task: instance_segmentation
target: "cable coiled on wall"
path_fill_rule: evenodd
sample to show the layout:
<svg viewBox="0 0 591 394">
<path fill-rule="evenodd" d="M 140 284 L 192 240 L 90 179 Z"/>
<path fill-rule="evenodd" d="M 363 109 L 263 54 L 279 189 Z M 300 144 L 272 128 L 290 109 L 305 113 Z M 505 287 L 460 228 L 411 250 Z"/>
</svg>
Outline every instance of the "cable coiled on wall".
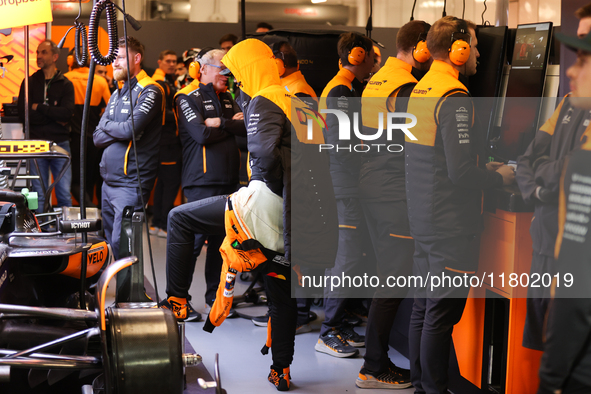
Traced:
<svg viewBox="0 0 591 394">
<path fill-rule="evenodd" d="M 117 56 L 118 46 L 117 23 L 116 12 L 114 5 L 110 0 L 98 0 L 93 9 L 90 16 L 88 32 L 88 42 L 91 54 L 92 57 L 97 64 L 105 66 L 109 65 L 114 61 Z M 98 36 L 100 16 L 103 10 L 106 10 L 107 26 L 109 41 L 109 48 L 107 56 L 103 57 L 98 47 Z"/>
<path fill-rule="evenodd" d="M 74 53 L 77 64 L 81 67 L 85 66 L 87 62 L 88 58 L 88 43 L 86 26 L 81 22 L 75 21 L 75 40 Z"/>
</svg>

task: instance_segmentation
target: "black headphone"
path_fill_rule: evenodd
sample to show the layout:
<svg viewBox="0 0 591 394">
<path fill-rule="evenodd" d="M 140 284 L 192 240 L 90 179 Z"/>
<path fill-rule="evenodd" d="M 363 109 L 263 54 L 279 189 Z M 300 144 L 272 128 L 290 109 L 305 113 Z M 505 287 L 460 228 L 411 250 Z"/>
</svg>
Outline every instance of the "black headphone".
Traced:
<svg viewBox="0 0 591 394">
<path fill-rule="evenodd" d="M 273 54 L 274 54 L 279 71 L 281 76 L 285 71 L 285 67 L 291 68 L 295 67 L 299 68 L 299 65 L 296 53 L 291 46 L 288 41 L 279 41 L 274 43 L 272 47 Z M 281 46 L 288 45 L 291 50 L 286 52 L 281 52 Z"/>
</svg>

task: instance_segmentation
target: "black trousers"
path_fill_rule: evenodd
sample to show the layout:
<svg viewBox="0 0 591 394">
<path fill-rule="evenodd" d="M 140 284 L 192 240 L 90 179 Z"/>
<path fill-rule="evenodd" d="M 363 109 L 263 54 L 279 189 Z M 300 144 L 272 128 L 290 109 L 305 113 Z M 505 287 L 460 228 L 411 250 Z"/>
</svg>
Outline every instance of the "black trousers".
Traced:
<svg viewBox="0 0 591 394">
<path fill-rule="evenodd" d="M 551 287 L 540 286 L 539 288 L 528 288 L 528 291 L 526 303 L 527 309 L 523 337 L 522 346 L 532 349 L 542 351 L 544 350 L 543 332 L 544 324 L 551 299 Z M 537 273 L 541 276 L 547 274 L 553 276 L 556 272 L 556 262 L 553 257 L 540 254 L 534 251 L 531 264 L 530 275 Z"/>
<path fill-rule="evenodd" d="M 270 301 L 269 310 L 271 321 L 271 335 L 272 343 L 271 347 L 273 363 L 276 367 L 283 368 L 289 367 L 293 360 L 295 341 L 295 333 L 298 314 L 298 310 L 296 299 L 291 297 L 291 279 L 296 276 L 290 268 L 286 270 L 281 268 L 281 271 L 286 278 L 286 280 L 279 279 L 271 276 L 265 275 L 265 280 L 266 290 Z M 274 271 L 274 266 L 279 265 L 271 262 L 266 262 L 267 268 L 266 272 Z"/>
<path fill-rule="evenodd" d="M 297 322 L 297 326 L 303 325 L 308 323 L 309 318 L 309 314 L 312 304 L 313 300 L 298 284 L 295 288 L 295 293 L 298 313 Z M 300 271 L 303 276 L 313 276 L 311 275 L 322 276 L 324 273 L 324 269 L 316 268 L 304 267 L 300 266 Z"/>
<path fill-rule="evenodd" d="M 355 198 L 336 199 L 337 206 L 339 229 L 338 249 L 334 267 L 326 270 L 325 275 L 341 277 L 343 275 L 354 276 L 360 268 L 362 255 L 360 242 L 363 217 L 362 210 L 359 199 Z M 347 289 L 335 289 L 333 292 L 328 286 L 325 290 L 325 318 L 321 328 L 321 335 L 324 335 L 334 327 L 339 327 L 343 322 L 345 314 L 345 306 L 350 295 L 347 294 Z"/>
<path fill-rule="evenodd" d="M 377 273 L 381 283 L 385 284 L 389 277 L 407 276 L 412 273 L 414 242 L 410 235 L 406 201 L 375 201 L 361 200 L 368 230 L 377 260 Z M 364 368 L 372 372 L 381 373 L 387 370 L 390 362 L 388 355 L 390 334 L 398 308 L 408 291 L 408 287 L 392 287 L 386 286 L 377 288 L 370 306 L 366 330 L 366 352 L 364 356 Z"/>
<path fill-rule="evenodd" d="M 160 152 L 158 172 L 154 193 L 154 200 L 152 226 L 167 230 L 167 220 L 168 214 L 173 207 L 177 195 L 181 185 L 182 155 L 182 150 L 180 144 L 160 145 Z"/>
<path fill-rule="evenodd" d="M 225 235 L 225 225 L 224 220 L 226 200 L 227 196 L 221 195 L 185 204 L 175 208 L 169 213 L 169 230 L 167 236 L 167 287 L 166 291 L 169 296 L 187 298 L 195 265 L 193 257 L 195 234 Z M 291 283 L 292 277 L 291 268 L 280 272 L 285 276 L 286 280 L 279 279 L 265 275 L 265 279 L 269 298 L 271 302 L 270 312 L 272 332 L 272 348 L 273 364 L 282 368 L 288 367 L 293 360 L 297 311 L 296 299 L 291 298 Z M 272 265 L 266 267 L 266 273 L 273 269 Z M 219 272 L 216 279 L 219 286 L 220 277 Z"/>
<path fill-rule="evenodd" d="M 221 224 L 221 228 L 211 228 L 212 232 L 209 232 L 207 228 L 201 228 L 192 233 L 193 241 L 193 246 L 191 256 L 187 258 L 184 263 L 188 268 L 185 272 L 190 275 L 182 282 L 186 285 L 186 296 L 181 297 L 190 299 L 192 298 L 188 291 L 192 282 L 196 261 L 207 239 L 208 245 L 206 253 L 205 270 L 205 277 L 206 285 L 205 300 L 208 305 L 212 305 L 215 299 L 222 267 L 222 259 L 219 249 L 225 236 L 225 232 L 223 215 L 225 208 L 225 199 L 222 205 L 221 222 L 218 222 L 219 218 L 213 219 L 210 221 Z M 185 195 L 189 201 L 191 203 L 217 196 L 226 196 L 234 192 L 236 188 L 234 185 L 230 186 L 221 185 L 219 186 L 208 186 L 188 188 L 183 189 Z M 197 214 L 201 216 L 203 213 L 198 209 Z M 191 221 L 199 219 L 191 217 Z M 169 214 L 169 225 L 171 218 L 171 214 Z M 205 217 L 210 220 L 207 214 Z"/>
<path fill-rule="evenodd" d="M 453 328 L 461 319 L 470 288 L 451 286 L 441 287 L 431 290 L 429 286 L 415 288 L 415 295 L 409 330 L 409 355 L 411 371 L 411 380 L 416 393 L 439 394 L 447 394 L 449 362 Z M 415 238 L 414 273 L 424 278 L 445 275 L 449 277 L 463 276 L 477 271 L 480 237 L 475 235 L 456 237 L 433 241 L 420 241 Z"/>
<path fill-rule="evenodd" d="M 102 157 L 103 149 L 97 148 L 94 144 L 91 138 L 87 138 L 87 148 L 85 154 L 86 171 L 85 176 L 85 203 L 87 207 L 95 207 L 92 196 L 93 197 L 96 187 L 96 192 L 99 208 L 101 207 L 102 185 L 103 181 L 100 172 L 100 162 Z M 71 169 L 72 173 L 71 186 L 71 192 L 76 201 L 80 201 L 80 170 L 81 166 L 80 157 L 80 134 L 71 133 L 71 140 L 70 144 L 71 156 Z"/>
<path fill-rule="evenodd" d="M 566 381 L 565 385 L 562 389 L 562 394 L 586 394 L 591 393 L 591 386 L 575 380 L 569 377 Z M 536 394 L 554 394 L 554 390 L 550 390 L 543 386 L 543 382 L 542 382 Z"/>
</svg>

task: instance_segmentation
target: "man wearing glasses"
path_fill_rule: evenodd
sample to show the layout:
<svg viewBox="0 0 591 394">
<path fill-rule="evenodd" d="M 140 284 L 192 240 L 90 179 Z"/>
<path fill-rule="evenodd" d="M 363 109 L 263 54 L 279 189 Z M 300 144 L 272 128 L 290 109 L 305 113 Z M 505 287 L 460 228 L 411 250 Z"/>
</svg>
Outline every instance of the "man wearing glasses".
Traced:
<svg viewBox="0 0 591 394">
<path fill-rule="evenodd" d="M 179 134 L 183 153 L 182 183 L 183 191 L 189 203 L 211 197 L 233 193 L 237 188 L 240 163 L 240 153 L 234 135 L 247 136 L 242 113 L 226 89 L 228 69 L 220 63 L 225 51 L 213 48 L 197 57 L 201 65 L 201 77 L 177 93 L 175 100 Z M 196 260 L 205 241 L 208 240 L 208 244 L 205 268 L 206 284 L 205 300 L 208 307 L 213 304 L 219 282 L 222 264 L 222 260 L 219 250 L 225 235 L 196 234 L 193 254 L 192 258 L 182 259 L 181 265 L 167 266 L 167 293 L 169 297 L 163 306 L 173 310 L 179 319 L 190 321 L 200 321 L 200 316 L 189 304 L 190 297 L 188 293 L 192 280 Z"/>
</svg>

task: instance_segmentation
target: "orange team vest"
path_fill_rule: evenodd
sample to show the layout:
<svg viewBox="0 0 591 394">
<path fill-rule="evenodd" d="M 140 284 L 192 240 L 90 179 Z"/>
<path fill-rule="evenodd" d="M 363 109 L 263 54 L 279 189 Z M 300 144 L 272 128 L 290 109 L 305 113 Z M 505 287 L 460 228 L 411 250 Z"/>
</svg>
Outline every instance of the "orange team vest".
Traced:
<svg viewBox="0 0 591 394">
<path fill-rule="evenodd" d="M 458 79 L 459 72 L 449 64 L 435 59 L 430 69 L 422 79 L 416 85 L 411 94 L 407 112 L 416 116 L 417 120 L 417 124 L 412 128 L 412 134 L 418 139 L 414 141 L 407 136 L 405 138 L 406 143 L 416 144 L 428 146 L 434 146 L 438 127 L 438 122 L 436 123 L 441 105 L 447 96 L 459 92 L 469 93 L 466 88 Z M 472 117 L 472 124 L 474 121 L 474 117 Z"/>
<path fill-rule="evenodd" d="M 290 75 L 281 79 L 281 83 L 286 89 L 290 94 L 295 95 L 299 93 L 303 93 L 308 95 L 313 98 L 317 101 L 315 92 L 310 86 L 305 79 L 300 70 L 298 70 Z"/>
<path fill-rule="evenodd" d="M 379 127 L 379 115 L 381 112 L 384 120 L 383 126 L 385 127 L 385 114 L 389 112 L 394 112 L 395 108 L 389 105 L 395 103 L 388 98 L 395 98 L 402 87 L 417 83 L 416 78 L 411 74 L 412 66 L 401 60 L 394 57 L 389 57 L 385 64 L 376 74 L 372 76 L 362 94 L 362 116 L 363 126 L 377 130 Z M 378 100 L 378 98 L 383 98 L 383 100 Z"/>
<path fill-rule="evenodd" d="M 154 73 L 151 78 L 155 81 L 161 81 L 165 80 L 165 72 L 158 68 Z"/>
<path fill-rule="evenodd" d="M 343 85 L 352 90 L 352 82 L 355 78 L 355 76 L 349 69 L 342 68 L 329 82 L 325 87 L 321 95 L 319 103 L 319 109 L 327 109 L 327 104 L 326 100 L 328 95 L 332 89 L 338 86 Z"/>
</svg>

